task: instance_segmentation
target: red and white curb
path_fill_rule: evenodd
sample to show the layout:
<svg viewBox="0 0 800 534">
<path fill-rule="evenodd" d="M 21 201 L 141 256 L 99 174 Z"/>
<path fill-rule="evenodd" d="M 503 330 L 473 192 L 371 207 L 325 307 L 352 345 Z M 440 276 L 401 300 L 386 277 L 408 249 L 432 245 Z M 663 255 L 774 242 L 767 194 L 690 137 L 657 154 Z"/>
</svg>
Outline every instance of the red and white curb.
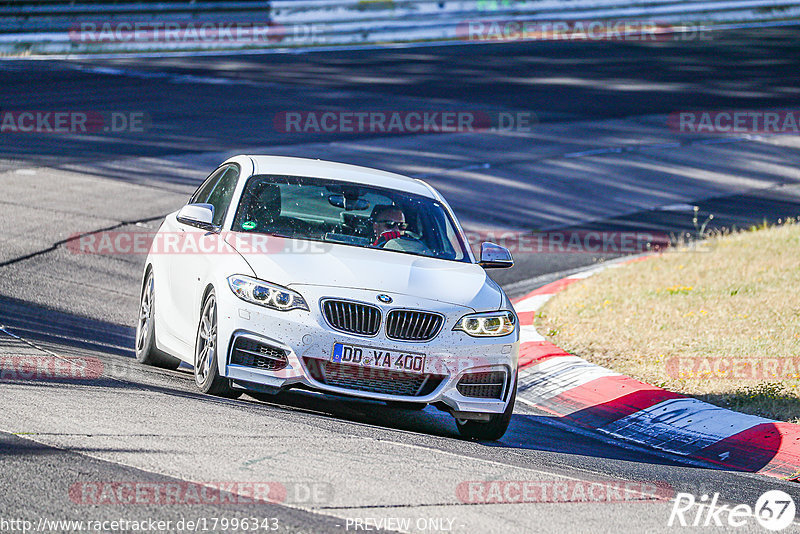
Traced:
<svg viewBox="0 0 800 534">
<path fill-rule="evenodd" d="M 735 412 L 653 386 L 591 363 L 567 352 L 544 339 L 533 327 L 535 314 L 548 300 L 571 284 L 620 263 L 611 262 L 607 265 L 570 276 L 546 285 L 515 301 L 514 305 L 519 317 L 521 329 L 518 398 L 523 402 L 580 428 L 595 431 L 612 438 L 647 446 L 694 459 L 713 463 L 728 469 L 759 473 L 780 478 L 796 480 L 800 477 L 800 426 Z"/>
</svg>

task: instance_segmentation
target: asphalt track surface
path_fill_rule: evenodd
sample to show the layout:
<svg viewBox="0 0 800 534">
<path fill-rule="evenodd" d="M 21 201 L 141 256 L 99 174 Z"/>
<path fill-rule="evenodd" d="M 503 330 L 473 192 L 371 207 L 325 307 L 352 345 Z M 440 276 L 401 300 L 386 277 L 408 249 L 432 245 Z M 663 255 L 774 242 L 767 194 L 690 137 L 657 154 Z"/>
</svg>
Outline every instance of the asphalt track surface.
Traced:
<svg viewBox="0 0 800 534">
<path fill-rule="evenodd" d="M 666 128 L 667 114 L 686 109 L 790 109 L 800 101 L 798 28 L 721 32 L 708 41 L 641 43 L 525 43 L 198 58 L 0 62 L 1 110 L 90 110 L 146 112 L 151 122 L 144 132 L 84 135 L 1 134 L 0 139 L 0 222 L 0 355 L 97 358 L 105 366 L 102 378 L 67 382 L 10 380 L 0 382 L 0 518 L 99 519 L 276 517 L 283 532 L 344 532 L 355 518 L 453 519 L 453 532 L 659 532 L 667 530 L 670 502 L 483 504 L 459 500 L 459 483 L 480 480 L 617 480 L 656 483 L 698 495 L 719 492 L 721 502 L 753 504 L 765 490 L 779 488 L 799 499 L 794 484 L 686 463 L 680 458 L 603 441 L 597 436 L 580 434 L 518 404 L 509 432 L 498 444 L 461 441 L 450 417 L 431 408 L 419 413 L 382 405 L 303 393 L 228 401 L 197 394 L 188 368 L 171 372 L 141 367 L 132 360 L 132 331 L 142 256 L 75 254 L 65 243 L 73 234 L 108 229 L 152 231 L 162 216 L 180 206 L 206 173 L 229 154 L 248 152 L 300 155 L 357 163 L 425 177 L 442 190 L 468 228 L 558 231 L 600 229 L 692 234 L 691 205 L 699 206 L 701 220 L 713 214 L 713 224 L 740 227 L 800 214 L 798 136 L 704 136 L 680 134 Z M 442 110 L 534 113 L 538 124 L 529 131 L 421 135 L 281 132 L 275 114 L 292 111 Z M 277 504 L 112 505 L 77 502 L 69 492 L 79 482 L 168 482 L 187 481 L 274 481 L 296 492 Z M 515 296 L 572 270 L 618 255 L 618 250 L 595 253 L 519 252 L 516 268 L 495 275 Z M 316 498 L 306 498 L 303 488 L 320 488 Z M 739 531 L 757 531 L 755 520 Z"/>
</svg>

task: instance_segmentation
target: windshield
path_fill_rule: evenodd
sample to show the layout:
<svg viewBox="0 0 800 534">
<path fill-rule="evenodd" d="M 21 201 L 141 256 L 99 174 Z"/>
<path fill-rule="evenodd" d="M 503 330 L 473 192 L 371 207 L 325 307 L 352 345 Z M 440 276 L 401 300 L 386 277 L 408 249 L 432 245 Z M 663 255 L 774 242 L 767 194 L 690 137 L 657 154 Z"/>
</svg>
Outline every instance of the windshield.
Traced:
<svg viewBox="0 0 800 534">
<path fill-rule="evenodd" d="M 237 232 L 260 233 L 305 240 L 322 241 L 367 248 L 380 248 L 391 251 L 463 262 L 470 262 L 463 240 L 445 208 L 436 200 L 405 192 L 327 179 L 268 175 L 258 175 L 249 179 L 243 192 L 232 227 Z"/>
</svg>

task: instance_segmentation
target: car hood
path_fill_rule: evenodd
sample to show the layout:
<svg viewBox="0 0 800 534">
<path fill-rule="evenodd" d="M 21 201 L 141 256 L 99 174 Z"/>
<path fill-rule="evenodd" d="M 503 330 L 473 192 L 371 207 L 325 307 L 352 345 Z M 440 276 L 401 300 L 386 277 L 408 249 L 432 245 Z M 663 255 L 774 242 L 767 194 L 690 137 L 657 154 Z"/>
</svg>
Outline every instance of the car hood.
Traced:
<svg viewBox="0 0 800 534">
<path fill-rule="evenodd" d="M 503 302 L 503 292 L 479 265 L 424 257 L 397 252 L 328 243 L 321 243 L 269 237 L 270 240 L 280 240 L 267 248 L 278 252 L 251 252 L 242 247 L 237 248 L 235 239 L 227 238 L 226 241 L 238 251 L 251 267 L 257 278 L 288 287 L 305 285 L 360 289 L 413 296 L 471 308 L 477 311 L 497 310 Z"/>
</svg>

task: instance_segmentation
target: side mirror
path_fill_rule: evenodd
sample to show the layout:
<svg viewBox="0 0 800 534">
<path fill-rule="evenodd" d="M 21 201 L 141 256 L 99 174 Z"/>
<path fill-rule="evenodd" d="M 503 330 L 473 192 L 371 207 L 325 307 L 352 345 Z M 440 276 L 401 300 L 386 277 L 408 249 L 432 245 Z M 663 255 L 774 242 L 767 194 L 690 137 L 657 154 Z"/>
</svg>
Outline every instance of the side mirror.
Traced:
<svg viewBox="0 0 800 534">
<path fill-rule="evenodd" d="M 214 206 L 210 204 L 189 204 L 182 207 L 177 214 L 177 218 L 178 222 L 206 230 L 215 232 L 219 230 L 219 227 L 213 224 Z"/>
<path fill-rule="evenodd" d="M 484 242 L 481 246 L 481 252 L 479 264 L 480 265 L 485 268 L 508 268 L 513 266 L 514 262 L 511 254 L 509 250 L 501 246 L 488 242 Z"/>
</svg>

